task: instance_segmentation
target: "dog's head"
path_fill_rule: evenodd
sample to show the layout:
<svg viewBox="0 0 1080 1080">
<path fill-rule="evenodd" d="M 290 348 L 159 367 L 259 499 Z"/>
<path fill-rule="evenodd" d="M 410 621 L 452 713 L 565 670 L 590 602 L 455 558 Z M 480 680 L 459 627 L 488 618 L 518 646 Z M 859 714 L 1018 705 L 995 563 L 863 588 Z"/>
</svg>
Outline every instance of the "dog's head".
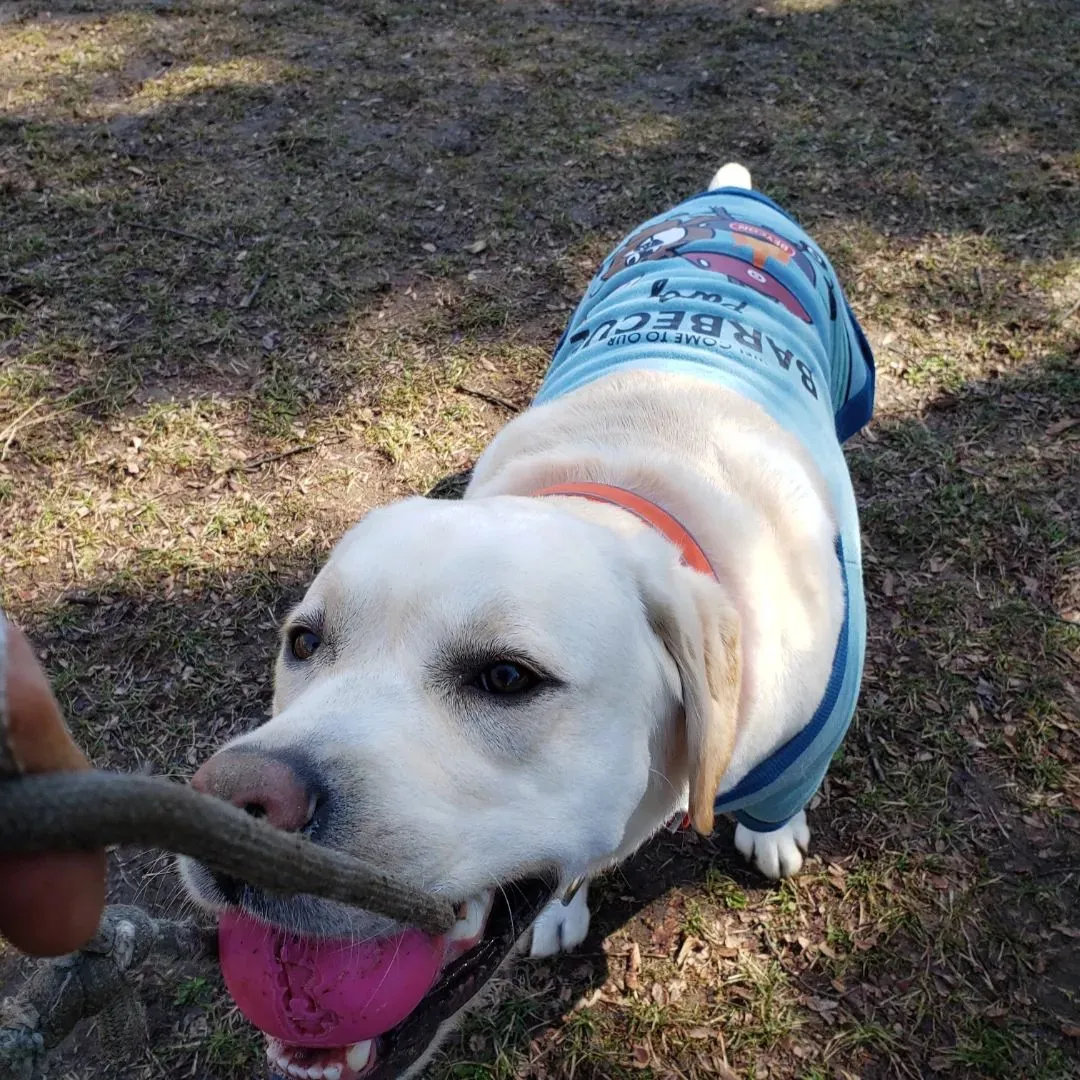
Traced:
<svg viewBox="0 0 1080 1080">
<path fill-rule="evenodd" d="M 470 973 L 471 994 L 483 986 L 550 892 L 512 884 L 538 878 L 564 884 L 625 856 L 678 810 L 688 805 L 696 828 L 711 831 L 713 798 L 733 745 L 740 681 L 737 621 L 720 585 L 681 565 L 673 548 L 651 532 L 623 535 L 571 514 L 550 500 L 501 497 L 460 502 L 411 499 L 374 512 L 347 533 L 283 627 L 271 721 L 226 746 L 201 769 L 195 784 L 328 846 L 347 851 L 412 884 L 463 905 L 446 959 L 460 966 L 481 952 L 488 969 Z M 310 897 L 276 898 L 187 862 L 184 877 L 195 898 L 212 907 L 231 907 L 305 935 L 362 940 L 383 937 L 398 929 L 380 917 Z M 434 1033 L 445 1016 L 423 1017 L 439 1000 L 440 982 L 381 1042 L 355 1075 L 401 1075 L 401 1062 L 388 1071 L 394 1041 L 423 1053 L 409 1025 Z M 507 947 L 482 949 L 495 926 Z M 287 1063 L 294 1050 L 274 1044 Z"/>
</svg>

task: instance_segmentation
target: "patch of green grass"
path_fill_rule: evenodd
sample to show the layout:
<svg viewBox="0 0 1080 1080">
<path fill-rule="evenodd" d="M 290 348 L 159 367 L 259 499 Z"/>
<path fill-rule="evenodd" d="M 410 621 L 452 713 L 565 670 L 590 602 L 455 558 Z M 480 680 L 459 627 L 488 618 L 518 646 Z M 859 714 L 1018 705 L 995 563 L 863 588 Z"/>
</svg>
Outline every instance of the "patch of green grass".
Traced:
<svg viewBox="0 0 1080 1080">
<path fill-rule="evenodd" d="M 935 386 L 950 391 L 958 389 L 963 383 L 965 375 L 965 368 L 956 358 L 938 354 L 928 354 L 911 359 L 907 366 L 903 378 L 915 387 Z"/>
<path fill-rule="evenodd" d="M 730 1028 L 730 1047 L 741 1050 L 752 1048 L 758 1051 L 767 1051 L 782 1040 L 800 1029 L 804 1022 L 796 1003 L 796 996 L 787 973 L 774 959 L 749 955 L 738 959 L 736 973 L 725 983 L 750 989 L 752 997 L 742 1010 L 746 1014 L 743 1020 Z"/>
<path fill-rule="evenodd" d="M 211 1002 L 212 992 L 206 977 L 194 977 L 185 981 L 177 988 L 175 1001 L 178 1006 L 198 1006 L 205 1007 Z"/>
<path fill-rule="evenodd" d="M 901 1044 L 898 1033 L 879 1024 L 863 1022 L 852 1024 L 831 1041 L 826 1051 L 827 1055 L 841 1048 L 862 1050 L 869 1049 L 890 1056 L 899 1050 Z"/>
<path fill-rule="evenodd" d="M 833 949 L 848 954 L 852 948 L 854 941 L 851 931 L 847 928 L 830 923 L 826 929 L 826 941 Z"/>
<path fill-rule="evenodd" d="M 272 437 L 287 437 L 291 432 L 294 424 L 303 412 L 306 397 L 297 380 L 282 373 L 278 373 L 260 389 L 259 398 L 252 408 L 250 418 L 253 429 L 261 434 Z"/>
<path fill-rule="evenodd" d="M 684 914 L 683 925 L 687 934 L 703 938 L 707 936 L 711 922 L 706 912 L 701 905 L 692 899 L 687 899 Z"/>
<path fill-rule="evenodd" d="M 224 1074 L 250 1075 L 250 1071 L 263 1066 L 265 1055 L 262 1045 L 263 1037 L 246 1026 L 236 1029 L 222 1025 L 214 1027 L 203 1042 L 201 1048 L 209 1065 Z"/>
<path fill-rule="evenodd" d="M 795 879 L 788 878 L 780 881 L 769 897 L 770 906 L 774 907 L 778 915 L 789 916 L 794 915 L 800 909 L 800 899 L 798 883 Z"/>
<path fill-rule="evenodd" d="M 646 1037 L 671 1025 L 673 1020 L 673 1010 L 669 1007 L 643 997 L 629 999 L 625 1007 L 625 1014 L 629 1036 L 637 1038 Z"/>
<path fill-rule="evenodd" d="M 964 1039 L 953 1053 L 956 1060 L 967 1066 L 978 1070 L 981 1074 L 996 1078 L 1014 1077 L 1019 1063 L 1015 1057 L 1019 1048 L 1016 1039 L 1007 1029 L 987 1023 L 969 1025 Z"/>
<path fill-rule="evenodd" d="M 223 538 L 234 539 L 241 535 L 251 541 L 266 535 L 271 525 L 271 517 L 265 507 L 254 503 L 243 504 L 224 507 L 216 512 L 207 523 L 206 534 L 210 539 Z"/>
<path fill-rule="evenodd" d="M 733 879 L 714 868 L 709 868 L 706 878 L 705 887 L 708 894 L 713 901 L 730 910 L 737 911 L 745 909 L 749 903 L 749 899 L 746 893 Z"/>
<path fill-rule="evenodd" d="M 982 1020 L 975 1020 L 966 1024 L 960 1040 L 950 1055 L 962 1065 L 992 1080 L 1003 1080 L 1021 1075 L 1036 1080 L 1063 1080 L 1073 1074 L 1072 1066 L 1062 1049 L 1034 1039 L 1028 1034 L 1010 1024 L 998 1024 Z"/>
</svg>

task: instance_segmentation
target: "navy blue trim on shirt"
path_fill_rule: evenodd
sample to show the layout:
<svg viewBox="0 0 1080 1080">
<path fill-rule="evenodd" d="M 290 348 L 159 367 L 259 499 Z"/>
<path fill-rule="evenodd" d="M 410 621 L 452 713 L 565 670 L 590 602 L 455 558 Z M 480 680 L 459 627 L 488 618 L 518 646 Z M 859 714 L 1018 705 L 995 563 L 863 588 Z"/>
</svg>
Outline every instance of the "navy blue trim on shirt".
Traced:
<svg viewBox="0 0 1080 1080">
<path fill-rule="evenodd" d="M 876 368 L 871 347 L 859 323 L 845 297 L 845 306 L 868 372 L 866 381 L 855 396 L 847 400 L 836 413 L 835 422 L 838 439 L 842 443 L 859 431 L 869 422 L 872 416 L 875 396 Z M 850 368 L 854 370 L 854 358 Z"/>
<path fill-rule="evenodd" d="M 767 833 L 777 831 L 787 825 L 791 819 L 789 818 L 781 822 L 767 822 L 756 818 L 742 810 L 737 810 L 734 815 L 739 823 L 745 826 L 749 829 L 757 833 Z"/>
<path fill-rule="evenodd" d="M 843 685 L 847 668 L 850 619 L 846 569 L 841 538 L 837 536 L 836 553 L 840 563 L 845 596 L 844 618 L 839 634 L 831 671 L 822 699 L 810 720 L 799 732 L 755 767 L 730 791 L 718 796 L 715 805 L 716 813 L 722 813 L 725 805 L 757 794 L 776 781 L 802 756 L 829 721 Z M 735 815 L 744 824 L 758 832 L 775 831 L 787 822 L 772 823 L 762 822 L 738 810 Z"/>
</svg>

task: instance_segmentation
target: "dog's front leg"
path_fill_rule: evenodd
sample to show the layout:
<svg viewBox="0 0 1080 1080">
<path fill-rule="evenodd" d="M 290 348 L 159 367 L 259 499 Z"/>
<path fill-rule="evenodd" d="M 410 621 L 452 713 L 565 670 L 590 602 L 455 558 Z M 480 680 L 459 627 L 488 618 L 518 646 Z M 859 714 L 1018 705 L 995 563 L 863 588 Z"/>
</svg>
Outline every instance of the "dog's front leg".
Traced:
<svg viewBox="0 0 1080 1080">
<path fill-rule="evenodd" d="M 739 822 L 736 827 L 734 841 L 737 850 L 765 876 L 774 880 L 796 874 L 802 867 L 805 853 L 809 848 L 810 832 L 804 809 L 800 810 L 791 819 L 778 829 L 766 832 L 757 832 Z"/>
<path fill-rule="evenodd" d="M 571 950 L 581 943 L 587 935 L 590 923 L 590 914 L 587 901 L 588 883 L 582 884 L 568 905 L 564 905 L 561 899 L 553 900 L 541 913 L 533 925 L 529 955 L 534 958 L 548 957 L 563 951 Z"/>
</svg>

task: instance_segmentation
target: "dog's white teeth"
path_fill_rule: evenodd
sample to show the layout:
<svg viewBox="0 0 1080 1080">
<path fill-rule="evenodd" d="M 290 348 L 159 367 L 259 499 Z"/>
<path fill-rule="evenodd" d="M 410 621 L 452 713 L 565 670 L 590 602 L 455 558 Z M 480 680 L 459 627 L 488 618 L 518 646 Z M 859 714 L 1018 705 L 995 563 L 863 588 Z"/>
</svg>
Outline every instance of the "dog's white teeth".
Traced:
<svg viewBox="0 0 1080 1080">
<path fill-rule="evenodd" d="M 266 1054 L 269 1064 L 284 1076 L 297 1078 L 297 1080 L 342 1080 L 343 1066 L 339 1064 L 326 1065 L 318 1064 L 306 1066 L 299 1064 L 293 1060 L 293 1050 L 280 1040 L 268 1037 L 266 1045 Z"/>
<path fill-rule="evenodd" d="M 278 1069 L 283 1073 L 287 1073 L 290 1065 L 290 1060 L 287 1054 L 284 1043 L 280 1040 L 272 1038 L 267 1038 L 266 1047 L 266 1056 L 269 1063 Z"/>
<path fill-rule="evenodd" d="M 349 1047 L 346 1056 L 346 1064 L 351 1070 L 358 1072 L 365 1068 L 370 1058 L 372 1043 L 371 1039 L 362 1042 L 358 1042 Z"/>
<path fill-rule="evenodd" d="M 462 914 L 449 933 L 449 940 L 453 941 L 474 939 L 480 935 L 492 896 L 491 890 L 486 890 L 482 893 L 464 902 Z"/>
</svg>

